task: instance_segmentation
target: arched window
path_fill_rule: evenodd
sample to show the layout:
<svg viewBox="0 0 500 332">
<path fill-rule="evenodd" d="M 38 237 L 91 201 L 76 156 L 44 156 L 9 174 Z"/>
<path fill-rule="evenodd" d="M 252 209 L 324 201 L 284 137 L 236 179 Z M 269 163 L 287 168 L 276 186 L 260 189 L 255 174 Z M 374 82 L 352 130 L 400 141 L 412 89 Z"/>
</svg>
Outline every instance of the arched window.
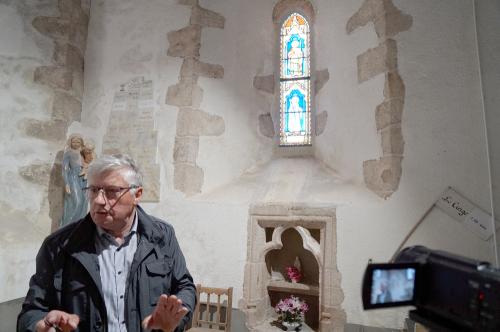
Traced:
<svg viewBox="0 0 500 332">
<path fill-rule="evenodd" d="M 281 27 L 280 40 L 280 146 L 296 146 L 311 145 L 311 133 L 310 84 L 311 77 L 310 70 L 310 31 L 308 22 L 303 16 L 297 13 L 291 13 L 284 21 Z"/>
</svg>

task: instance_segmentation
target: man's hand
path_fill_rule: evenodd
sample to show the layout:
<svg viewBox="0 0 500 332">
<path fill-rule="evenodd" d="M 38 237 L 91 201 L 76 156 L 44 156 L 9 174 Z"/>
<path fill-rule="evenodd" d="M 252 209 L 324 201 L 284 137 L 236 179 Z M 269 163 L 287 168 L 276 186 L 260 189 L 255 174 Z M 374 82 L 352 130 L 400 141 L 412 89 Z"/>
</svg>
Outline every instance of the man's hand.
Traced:
<svg viewBox="0 0 500 332">
<path fill-rule="evenodd" d="M 80 318 L 76 315 L 57 310 L 51 310 L 45 317 L 45 318 L 37 322 L 36 327 L 36 332 L 67 332 L 74 331 L 77 327 L 79 323 Z"/>
<path fill-rule="evenodd" d="M 160 297 L 153 313 L 145 318 L 142 323 L 143 329 L 160 329 L 164 332 L 170 332 L 174 331 L 183 317 L 188 313 L 188 309 L 182 306 L 182 301 L 174 295 L 168 296 L 164 294 L 160 296 Z"/>
</svg>

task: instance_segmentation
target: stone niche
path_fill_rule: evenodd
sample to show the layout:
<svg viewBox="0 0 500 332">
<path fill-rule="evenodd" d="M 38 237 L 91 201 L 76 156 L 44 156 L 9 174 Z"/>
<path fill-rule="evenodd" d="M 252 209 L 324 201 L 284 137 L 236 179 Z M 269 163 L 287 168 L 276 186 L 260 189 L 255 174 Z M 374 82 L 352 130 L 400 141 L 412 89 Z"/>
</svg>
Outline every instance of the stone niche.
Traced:
<svg viewBox="0 0 500 332">
<path fill-rule="evenodd" d="M 345 313 L 342 309 L 343 294 L 340 285 L 340 274 L 337 268 L 336 247 L 336 225 L 335 208 L 280 204 L 251 206 L 248 229 L 247 258 L 245 269 L 243 296 L 240 306 L 245 313 L 247 327 L 252 331 L 281 331 L 269 323 L 277 318 L 273 308 L 280 299 L 294 294 L 306 301 L 311 308 L 305 318 L 306 324 L 315 331 L 341 331 L 345 323 Z M 304 277 L 298 284 L 287 281 L 285 267 L 293 265 L 298 256 Z M 285 280 L 281 278 L 280 273 L 284 276 Z"/>
</svg>

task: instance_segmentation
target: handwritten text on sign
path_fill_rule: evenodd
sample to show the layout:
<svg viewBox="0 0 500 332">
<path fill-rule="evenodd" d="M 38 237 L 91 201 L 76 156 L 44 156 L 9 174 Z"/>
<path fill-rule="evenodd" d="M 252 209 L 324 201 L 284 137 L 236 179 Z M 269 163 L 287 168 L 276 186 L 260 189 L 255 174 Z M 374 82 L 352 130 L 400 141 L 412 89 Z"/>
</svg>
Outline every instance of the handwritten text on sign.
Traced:
<svg viewBox="0 0 500 332">
<path fill-rule="evenodd" d="M 435 204 L 450 216 L 460 221 L 471 231 L 484 240 L 488 240 L 492 234 L 492 229 L 491 216 L 481 209 L 477 207 L 466 198 L 461 195 L 452 188 L 450 186 L 442 195 Z"/>
</svg>

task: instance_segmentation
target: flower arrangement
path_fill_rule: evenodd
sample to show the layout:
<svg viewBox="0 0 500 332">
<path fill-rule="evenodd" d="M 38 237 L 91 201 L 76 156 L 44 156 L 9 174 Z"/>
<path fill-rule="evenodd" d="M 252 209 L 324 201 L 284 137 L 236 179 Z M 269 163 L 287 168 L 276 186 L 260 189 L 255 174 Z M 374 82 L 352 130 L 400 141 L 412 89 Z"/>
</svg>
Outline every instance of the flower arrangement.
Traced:
<svg viewBox="0 0 500 332">
<path fill-rule="evenodd" d="M 301 281 L 303 276 L 299 269 L 294 266 L 288 266 L 290 267 L 286 267 L 286 272 L 288 277 L 291 281 L 296 283 Z"/>
<path fill-rule="evenodd" d="M 280 316 L 278 320 L 283 323 L 301 323 L 304 318 L 304 314 L 310 309 L 306 302 L 295 296 L 291 295 L 291 296 L 281 300 L 275 305 L 275 310 Z"/>
</svg>

